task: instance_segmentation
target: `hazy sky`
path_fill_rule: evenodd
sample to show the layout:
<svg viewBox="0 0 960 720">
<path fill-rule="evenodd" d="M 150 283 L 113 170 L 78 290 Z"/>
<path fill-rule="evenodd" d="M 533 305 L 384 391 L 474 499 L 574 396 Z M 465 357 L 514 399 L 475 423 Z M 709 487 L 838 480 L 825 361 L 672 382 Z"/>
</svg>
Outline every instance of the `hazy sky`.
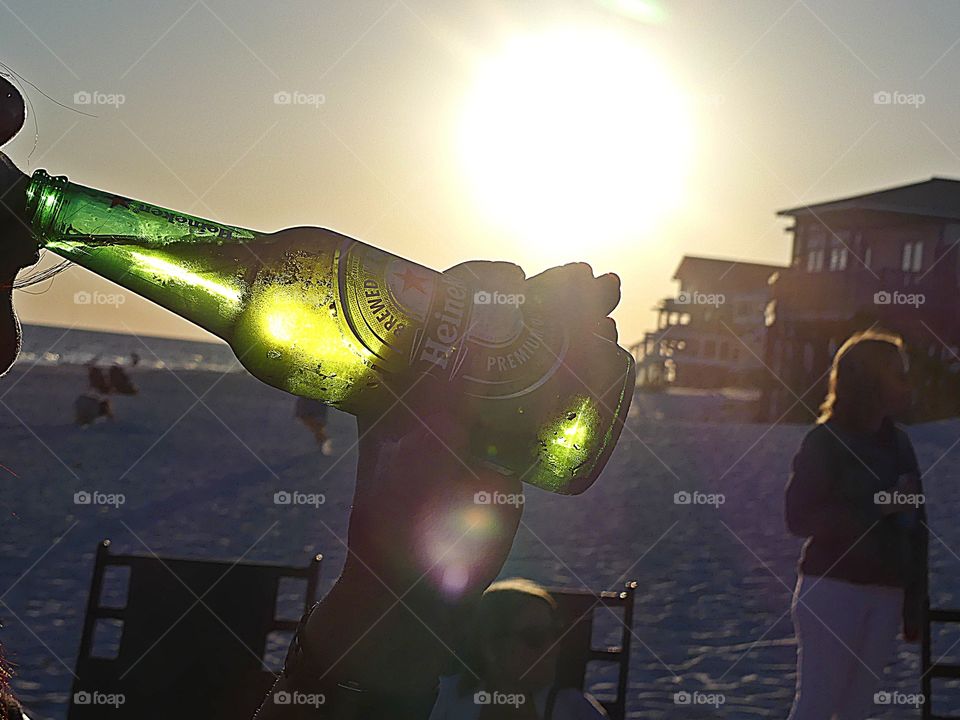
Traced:
<svg viewBox="0 0 960 720">
<path fill-rule="evenodd" d="M 40 133 L 34 152 L 32 124 L 4 150 L 27 172 L 41 167 L 84 184 L 243 226 L 267 230 L 302 224 L 327 226 L 437 269 L 474 258 L 515 260 L 531 274 L 554 264 L 582 259 L 623 279 L 623 301 L 616 314 L 625 346 L 653 325 L 652 304 L 673 291 L 670 276 L 684 252 L 784 263 L 790 250 L 777 209 L 939 175 L 960 176 L 960 86 L 960 2 L 783 0 L 696 2 L 621 0 L 520 2 L 414 0 L 361 2 L 180 0 L 119 2 L 0 0 L 0 59 L 58 101 L 98 115 L 92 119 L 55 105 L 28 87 Z M 520 223 L 497 213 L 483 193 L 502 191 L 488 165 L 482 178 L 463 158 L 465 122 L 508 133 L 513 115 L 525 133 L 523 96 L 477 99 L 479 81 L 516 40 L 566 32 L 571 54 L 553 63 L 559 79 L 535 63 L 530 77 L 545 77 L 547 115 L 604 118 L 603 78 L 612 78 L 609 114 L 613 126 L 624 99 L 663 117 L 663 83 L 688 100 L 679 137 L 671 130 L 656 138 L 649 162 L 613 157 L 610 177 L 563 175 L 564 158 L 582 158 L 625 129 L 600 124 L 592 137 L 550 136 L 543 181 L 548 190 L 562 181 L 586 197 L 600 188 L 616 205 L 599 205 L 595 230 L 578 228 L 583 241 L 555 243 L 530 235 L 531 220 L 554 232 L 571 212 L 569 198 L 559 196 L 547 214 L 542 196 L 521 205 L 534 209 Z M 77 267 L 15 298 L 24 321 L 172 335 L 202 335 L 182 320 L 131 296 L 121 307 L 76 305 L 72 297 L 79 289 L 110 291 L 107 283 Z M 597 74 L 595 46 L 576 40 L 610 32 L 654 61 L 658 77 L 621 67 L 586 78 L 577 65 Z M 511 145 L 492 141 L 487 159 L 502 167 L 504 181 L 537 182 L 495 152 Z M 669 184 L 676 206 L 659 214 L 640 195 Z M 273 96 L 282 91 L 324 96 L 322 105 L 277 105 Z M 123 95 L 122 105 L 73 105 L 77 92 Z M 903 94 L 889 104 L 874 102 L 880 91 Z M 685 156 L 681 173 L 671 159 Z"/>
</svg>

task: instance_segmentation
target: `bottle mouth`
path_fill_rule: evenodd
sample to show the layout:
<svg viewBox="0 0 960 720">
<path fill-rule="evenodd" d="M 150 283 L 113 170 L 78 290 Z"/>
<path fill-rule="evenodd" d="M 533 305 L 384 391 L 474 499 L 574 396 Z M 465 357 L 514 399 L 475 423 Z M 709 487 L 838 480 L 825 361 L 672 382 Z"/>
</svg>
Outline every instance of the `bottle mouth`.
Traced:
<svg viewBox="0 0 960 720">
<path fill-rule="evenodd" d="M 26 191 L 26 215 L 30 222 L 35 234 L 43 240 L 47 237 L 60 210 L 63 200 L 62 190 L 66 185 L 68 181 L 65 176 L 50 176 L 44 169 L 38 169 L 32 175 Z"/>
</svg>

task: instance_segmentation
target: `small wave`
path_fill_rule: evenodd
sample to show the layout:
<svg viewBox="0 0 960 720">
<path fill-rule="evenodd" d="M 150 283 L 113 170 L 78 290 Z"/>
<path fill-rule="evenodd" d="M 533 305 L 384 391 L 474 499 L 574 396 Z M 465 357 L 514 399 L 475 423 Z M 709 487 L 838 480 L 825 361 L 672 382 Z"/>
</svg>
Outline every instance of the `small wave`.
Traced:
<svg viewBox="0 0 960 720">
<path fill-rule="evenodd" d="M 234 372 L 242 369 L 233 352 L 225 343 L 138 336 L 116 333 L 47 326 L 23 325 L 23 346 L 17 362 L 22 364 L 51 366 L 66 365 L 85 365 L 94 362 L 100 365 L 131 365 L 134 353 L 139 359 L 138 366 L 143 368 L 181 370 L 205 370 L 219 372 Z"/>
</svg>

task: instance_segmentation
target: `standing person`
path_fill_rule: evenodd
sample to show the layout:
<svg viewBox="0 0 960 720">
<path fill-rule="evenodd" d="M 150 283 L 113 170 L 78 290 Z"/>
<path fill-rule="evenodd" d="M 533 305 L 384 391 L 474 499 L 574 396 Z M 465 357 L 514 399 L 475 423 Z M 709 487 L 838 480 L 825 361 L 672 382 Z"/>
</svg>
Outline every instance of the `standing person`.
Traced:
<svg viewBox="0 0 960 720">
<path fill-rule="evenodd" d="M 323 455 L 331 455 L 333 451 L 333 444 L 326 431 L 328 414 L 328 406 L 318 400 L 299 396 L 296 400 L 294 413 L 296 418 L 306 426 L 314 436 L 317 444 Z"/>
<path fill-rule="evenodd" d="M 927 532 L 918 462 L 907 434 L 893 423 L 910 408 L 911 392 L 902 340 L 893 335 L 869 331 L 852 335 L 837 352 L 831 369 L 828 392 L 815 428 L 806 435 L 793 462 L 793 472 L 786 489 L 786 520 L 791 533 L 806 539 L 800 558 L 798 581 L 792 606 L 798 646 L 798 679 L 791 720 L 861 720 L 869 716 L 886 665 L 892 658 L 899 628 L 908 641 L 918 640 L 927 584 Z"/>
<path fill-rule="evenodd" d="M 428 720 L 494 720 L 498 718 L 528 718 L 532 720 L 601 720 L 608 715 L 596 701 L 576 688 L 560 688 L 555 683 L 558 640 L 562 637 L 556 602 L 546 589 L 522 577 L 495 582 L 482 595 L 472 624 L 467 633 L 469 638 L 464 656 L 464 672 L 441 678 L 438 700 Z"/>
</svg>

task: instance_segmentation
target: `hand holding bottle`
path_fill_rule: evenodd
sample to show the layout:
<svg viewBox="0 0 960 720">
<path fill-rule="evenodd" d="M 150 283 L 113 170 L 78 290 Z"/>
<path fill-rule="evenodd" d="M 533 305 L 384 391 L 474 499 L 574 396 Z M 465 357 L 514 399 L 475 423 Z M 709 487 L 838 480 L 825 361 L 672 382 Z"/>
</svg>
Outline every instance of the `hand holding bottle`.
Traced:
<svg viewBox="0 0 960 720">
<path fill-rule="evenodd" d="M 429 692 L 442 670 L 459 623 L 456 611 L 485 588 L 498 575 L 511 548 L 523 512 L 523 473 L 508 477 L 479 462 L 471 449 L 472 407 L 457 378 L 450 382 L 429 372 L 414 376 L 406 392 L 393 387 L 383 412 L 358 415 L 359 459 L 348 537 L 349 551 L 341 578 L 309 618 L 302 634 L 303 656 L 292 662 L 310 667 L 287 667 L 293 676 L 281 678 L 258 715 L 258 720 L 292 717 L 290 707 L 271 704 L 276 691 L 306 691 L 297 676 L 326 677 L 329 683 L 347 677 L 369 691 L 407 695 Z M 576 264 L 553 268 L 529 280 L 518 266 L 504 262 L 468 262 L 443 273 L 470 278 L 476 286 L 503 288 L 524 293 L 530 303 L 540 294 L 545 304 L 570 298 L 568 325 L 572 334 L 616 330 L 605 315 L 615 306 L 619 288 L 614 275 L 594 278 L 588 265 Z"/>
<path fill-rule="evenodd" d="M 618 337 L 615 321 L 608 316 L 620 301 L 620 278 L 612 272 L 595 278 L 591 266 L 585 263 L 570 263 L 565 265 L 551 268 L 527 280 L 531 293 L 540 298 L 557 314 L 566 318 L 570 326 L 579 326 L 615 343 Z"/>
</svg>

